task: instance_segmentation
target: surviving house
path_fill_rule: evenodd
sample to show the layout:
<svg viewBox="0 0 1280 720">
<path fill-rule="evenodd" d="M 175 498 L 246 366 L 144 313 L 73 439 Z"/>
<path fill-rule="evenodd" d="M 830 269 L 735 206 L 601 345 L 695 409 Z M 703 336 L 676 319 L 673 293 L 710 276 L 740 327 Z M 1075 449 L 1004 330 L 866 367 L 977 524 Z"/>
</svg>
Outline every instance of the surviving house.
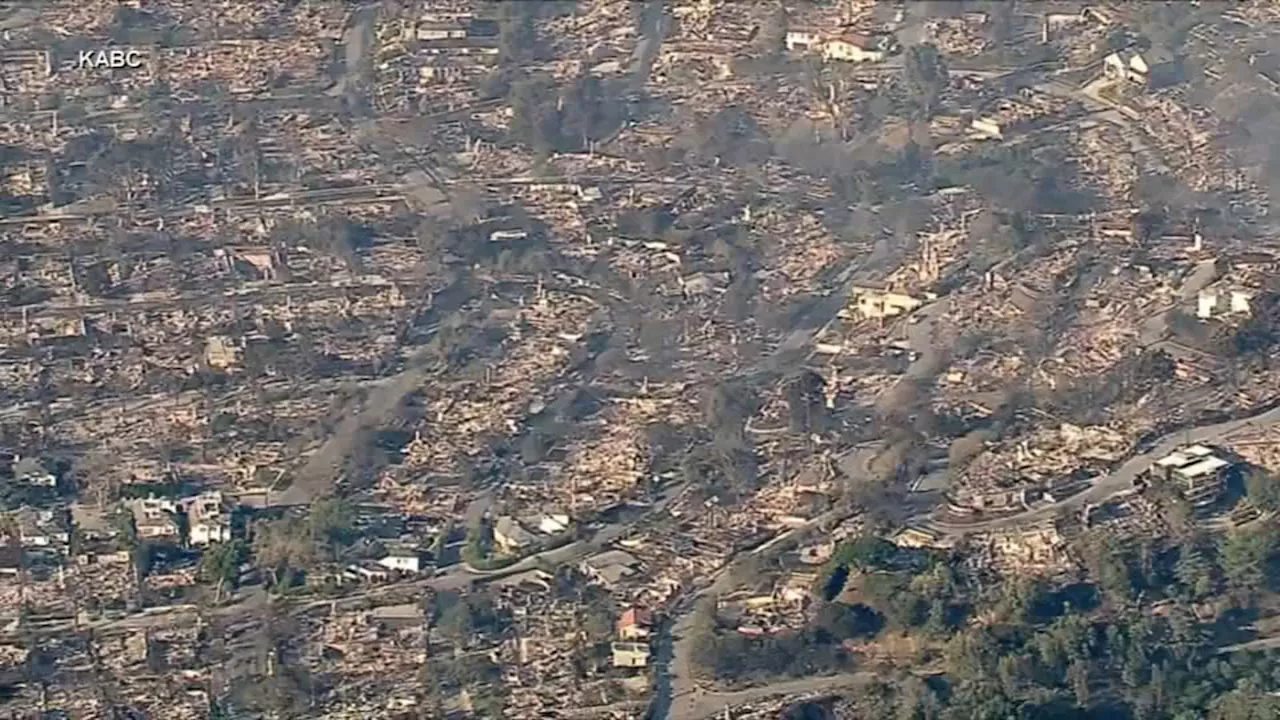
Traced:
<svg viewBox="0 0 1280 720">
<path fill-rule="evenodd" d="M 377 563 L 388 569 L 407 574 L 421 573 L 426 564 L 421 554 L 413 550 L 392 551 L 377 561 Z"/>
<path fill-rule="evenodd" d="M 817 47 L 821 41 L 822 36 L 819 32 L 812 30 L 791 30 L 786 33 L 784 41 L 787 51 L 808 51 Z"/>
<path fill-rule="evenodd" d="M 214 490 L 183 501 L 189 520 L 189 543 L 199 546 L 219 542 L 229 542 L 232 537 L 231 522 L 222 493 Z"/>
<path fill-rule="evenodd" d="M 458 40 L 465 39 L 468 35 L 466 26 L 458 22 L 421 22 L 416 29 L 417 40 L 426 42 L 444 40 Z"/>
<path fill-rule="evenodd" d="M 894 317 L 910 313 L 924 305 L 923 300 L 907 295 L 872 287 L 855 287 L 853 291 L 851 306 L 860 316 L 873 319 Z"/>
<path fill-rule="evenodd" d="M 179 537 L 179 527 L 175 517 L 178 509 L 174 501 L 164 498 L 149 497 L 129 501 L 126 506 L 132 515 L 139 539 L 175 539 Z"/>
<path fill-rule="evenodd" d="M 624 612 L 618 621 L 616 628 L 618 637 L 624 641 L 637 641 L 647 639 L 651 633 L 653 622 L 652 614 L 647 610 L 636 608 L 631 608 Z"/>
<path fill-rule="evenodd" d="M 650 656 L 650 650 L 647 643 L 627 642 L 615 642 L 611 644 L 613 667 L 646 667 Z"/>
<path fill-rule="evenodd" d="M 375 607 L 360 616 L 360 621 L 367 624 L 374 623 L 390 629 L 399 629 L 422 626 L 425 618 L 425 611 L 421 603 L 404 603 L 402 604 L 381 606 Z"/>
<path fill-rule="evenodd" d="M 822 46 L 823 60 L 837 60 L 849 62 L 877 62 L 884 59 L 886 55 L 883 43 L 877 39 L 854 33 L 844 33 L 838 36 L 827 39 Z"/>
<path fill-rule="evenodd" d="M 539 515 L 534 524 L 541 533 L 548 535 L 556 535 L 568 531 L 570 524 L 570 519 L 568 515 L 556 513 Z"/>
<path fill-rule="evenodd" d="M 1120 51 L 1109 54 L 1103 59 L 1103 72 L 1105 77 L 1111 80 L 1145 88 L 1156 88 L 1168 86 L 1178 81 L 1179 69 L 1172 54 L 1161 48 L 1152 48 L 1141 52 Z"/>
<path fill-rule="evenodd" d="M 376 563 L 370 562 L 362 562 L 349 565 L 343 570 L 343 576 L 350 580 L 361 581 L 369 583 L 380 583 L 389 582 L 392 578 L 392 571 Z"/>
<path fill-rule="evenodd" d="M 1204 508 L 1216 502 L 1225 484 L 1225 478 L 1234 463 L 1215 453 L 1212 449 L 1202 445 L 1191 445 L 1179 449 L 1154 463 L 1148 471 L 1148 478 L 1172 483 L 1187 501 L 1197 508 Z"/>
</svg>

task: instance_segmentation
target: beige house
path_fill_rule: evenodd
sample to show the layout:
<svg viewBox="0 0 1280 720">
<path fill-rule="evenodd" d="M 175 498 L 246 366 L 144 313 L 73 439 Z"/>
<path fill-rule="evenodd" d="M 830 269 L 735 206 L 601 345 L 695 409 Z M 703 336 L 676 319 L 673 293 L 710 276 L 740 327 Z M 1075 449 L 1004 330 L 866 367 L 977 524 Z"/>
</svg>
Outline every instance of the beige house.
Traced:
<svg viewBox="0 0 1280 720">
<path fill-rule="evenodd" d="M 150 497 L 130 501 L 127 506 L 132 514 L 138 537 L 142 539 L 176 539 L 179 535 L 179 528 L 173 516 L 179 508 L 169 499 Z"/>
<path fill-rule="evenodd" d="M 198 546 L 230 541 L 232 537 L 230 517 L 226 510 L 226 505 L 222 493 L 217 491 L 209 491 L 183 501 L 189 518 L 190 536 L 190 544 Z"/>
<path fill-rule="evenodd" d="M 241 355 L 241 348 L 231 337 L 220 335 L 210 336 L 206 341 L 205 358 L 209 366 L 216 369 L 225 369 L 238 363 Z"/>
<path fill-rule="evenodd" d="M 642 668 L 647 666 L 650 655 L 650 649 L 646 643 L 630 642 L 615 642 L 611 644 L 613 667 L 637 667 Z"/>
<path fill-rule="evenodd" d="M 862 317 L 874 319 L 901 316 L 917 310 L 924 305 L 924 301 L 908 295 L 867 287 L 855 287 L 853 293 L 852 306 Z"/>
<path fill-rule="evenodd" d="M 840 36 L 826 40 L 822 47 L 823 60 L 836 60 L 859 63 L 866 62 L 877 62 L 885 59 L 885 54 L 873 39 L 857 34 L 847 33 Z"/>
<path fill-rule="evenodd" d="M 1225 484 L 1226 475 L 1232 467 L 1232 462 L 1218 455 L 1210 448 L 1198 444 L 1184 447 L 1157 461 L 1148 471 L 1149 476 L 1172 483 L 1189 503 L 1198 508 L 1204 508 L 1216 502 Z"/>
</svg>

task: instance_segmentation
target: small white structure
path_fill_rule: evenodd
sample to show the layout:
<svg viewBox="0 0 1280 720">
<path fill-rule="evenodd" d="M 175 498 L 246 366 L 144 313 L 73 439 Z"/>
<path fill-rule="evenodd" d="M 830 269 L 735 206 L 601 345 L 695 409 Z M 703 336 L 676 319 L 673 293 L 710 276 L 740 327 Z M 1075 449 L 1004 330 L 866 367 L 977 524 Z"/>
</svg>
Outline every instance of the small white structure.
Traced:
<svg viewBox="0 0 1280 720">
<path fill-rule="evenodd" d="M 993 118 L 975 118 L 971 123 L 970 127 L 978 137 L 988 139 L 1003 140 L 1003 135 L 1002 128 L 998 121 Z"/>
<path fill-rule="evenodd" d="M 508 242 L 527 238 L 528 234 L 526 230 L 494 230 L 489 237 L 490 242 Z"/>
<path fill-rule="evenodd" d="M 1105 77 L 1117 81 L 1123 81 L 1144 87 L 1165 84 L 1171 73 L 1167 71 L 1174 67 L 1173 59 L 1165 50 L 1153 48 L 1143 52 L 1114 52 L 1103 58 L 1103 72 Z"/>
<path fill-rule="evenodd" d="M 399 572 L 410 574 L 417 574 L 421 572 L 423 568 L 423 564 L 421 556 L 415 552 L 396 552 L 391 553 L 377 561 L 380 566 Z"/>
<path fill-rule="evenodd" d="M 466 28 L 459 23 L 426 22 L 418 26 L 416 34 L 419 41 L 453 40 L 464 39 L 468 36 Z"/>
<path fill-rule="evenodd" d="M 1249 315 L 1251 311 L 1251 302 L 1254 296 L 1249 292 L 1237 290 L 1225 291 L 1206 289 L 1199 292 L 1197 299 L 1197 318 L 1208 319 L 1225 315 Z"/>
<path fill-rule="evenodd" d="M 186 508 L 190 528 L 189 541 L 192 545 L 200 546 L 229 541 L 233 538 L 230 519 L 222 492 L 209 491 L 192 498 L 181 501 Z"/>
<path fill-rule="evenodd" d="M 1103 61 L 1104 75 L 1112 80 L 1123 81 L 1145 84 L 1148 68 L 1138 55 L 1124 56 L 1118 52 L 1113 52 L 1105 57 Z"/>
<path fill-rule="evenodd" d="M 872 287 L 854 287 L 853 292 L 853 309 L 862 316 L 871 319 L 892 317 L 908 314 L 918 309 L 924 305 L 924 301 L 907 295 L 884 290 Z M 847 312 L 842 310 L 842 316 L 847 317 Z"/>
<path fill-rule="evenodd" d="M 787 32 L 785 36 L 785 46 L 788 51 L 797 51 L 795 50 L 807 51 L 816 47 L 821 40 L 821 36 L 818 32 L 811 30 L 793 30 Z"/>
</svg>

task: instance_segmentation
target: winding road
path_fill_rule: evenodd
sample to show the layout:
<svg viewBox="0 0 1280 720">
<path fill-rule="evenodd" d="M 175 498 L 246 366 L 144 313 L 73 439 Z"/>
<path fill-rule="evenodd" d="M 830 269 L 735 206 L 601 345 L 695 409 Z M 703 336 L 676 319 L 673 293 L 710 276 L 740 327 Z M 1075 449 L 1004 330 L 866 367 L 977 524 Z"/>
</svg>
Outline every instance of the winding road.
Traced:
<svg viewBox="0 0 1280 720">
<path fill-rule="evenodd" d="M 954 535 L 1003 529 L 1047 520 L 1064 511 L 1076 510 L 1087 504 L 1096 504 L 1132 488 L 1137 477 L 1156 460 L 1183 445 L 1194 443 L 1220 443 L 1238 432 L 1271 426 L 1280 423 L 1280 407 L 1276 407 L 1248 417 L 1174 432 L 1164 436 L 1149 450 L 1133 456 L 1114 470 L 1102 476 L 1089 489 L 1053 504 L 1004 517 L 972 523 L 949 523 L 933 520 L 926 522 L 928 526 L 944 535 Z"/>
</svg>

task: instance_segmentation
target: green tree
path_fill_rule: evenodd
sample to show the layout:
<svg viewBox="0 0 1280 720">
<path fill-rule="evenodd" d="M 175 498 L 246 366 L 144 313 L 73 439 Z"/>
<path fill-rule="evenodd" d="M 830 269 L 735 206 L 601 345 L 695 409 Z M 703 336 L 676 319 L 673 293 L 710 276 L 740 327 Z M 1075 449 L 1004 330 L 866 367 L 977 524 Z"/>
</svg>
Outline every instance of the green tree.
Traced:
<svg viewBox="0 0 1280 720">
<path fill-rule="evenodd" d="M 438 534 L 432 541 L 429 551 L 432 555 L 435 562 L 439 563 L 444 554 L 448 543 L 448 539 L 453 529 L 453 518 L 448 518 Z"/>
<path fill-rule="evenodd" d="M 1280 509 L 1280 482 L 1267 469 L 1256 467 L 1250 467 L 1244 470 L 1244 482 L 1248 499 L 1262 509 L 1272 511 Z"/>
<path fill-rule="evenodd" d="M 937 696 L 929 686 L 921 679 L 911 675 L 903 681 L 897 693 L 894 716 L 896 720 L 935 720 L 940 716 L 942 705 Z"/>
<path fill-rule="evenodd" d="M 988 628 L 978 627 L 958 633 L 948 643 L 944 651 L 944 655 L 948 672 L 960 680 L 975 679 L 985 677 L 994 677 L 995 666 L 1000 654 L 999 644 Z"/>
<path fill-rule="evenodd" d="M 1037 611 L 1045 602 L 1047 598 L 1047 589 L 1045 583 L 1037 578 L 1018 578 L 1002 584 L 1003 593 L 999 605 L 1000 615 L 1013 623 L 1022 624 L 1030 622 Z"/>
<path fill-rule="evenodd" d="M 1232 589 L 1248 592 L 1260 591 L 1266 587 L 1277 550 L 1276 536 L 1272 527 L 1268 525 L 1256 528 L 1240 529 L 1230 533 L 1220 543 L 1220 560 L 1224 577 Z"/>
<path fill-rule="evenodd" d="M 1081 545 L 1082 555 L 1089 574 L 1107 597 L 1119 602 L 1128 602 L 1135 594 L 1135 561 L 1131 549 L 1122 546 L 1119 540 L 1112 535 L 1099 533 L 1085 538 Z"/>
<path fill-rule="evenodd" d="M 593 641 L 603 641 L 613 634 L 617 617 L 616 609 L 610 599 L 606 597 L 586 604 L 581 611 L 580 627 L 589 639 Z"/>
<path fill-rule="evenodd" d="M 487 521 L 481 519 L 480 522 L 468 529 L 462 552 L 462 557 L 465 562 L 477 568 L 484 569 L 489 565 L 493 544 L 493 529 Z"/>
<path fill-rule="evenodd" d="M 315 564 L 317 558 L 309 525 L 292 518 L 265 523 L 258 528 L 254 538 L 254 548 L 255 564 L 270 574 L 271 586 L 279 591 L 295 583 L 300 575 Z"/>
<path fill-rule="evenodd" d="M 873 609 L 864 605 L 851 606 L 836 602 L 824 603 L 816 616 L 815 623 L 818 628 L 829 634 L 832 639 L 841 641 L 853 638 L 876 635 L 884 625 L 884 618 Z"/>
<path fill-rule="evenodd" d="M 353 539 L 355 511 L 351 504 L 340 498 L 323 498 L 312 503 L 308 515 L 308 525 L 312 541 L 323 547 L 334 549 L 339 546 L 349 544 Z"/>
<path fill-rule="evenodd" d="M 1083 707 L 1088 705 L 1090 696 L 1089 673 L 1088 665 L 1082 661 L 1074 661 L 1067 667 L 1066 676 L 1078 705 Z"/>
<path fill-rule="evenodd" d="M 205 551 L 200 564 L 200 573 L 206 582 L 215 582 L 215 602 L 220 602 L 225 587 L 230 586 L 234 588 L 239 578 L 240 565 L 245 561 L 248 555 L 248 549 L 240 539 L 234 539 L 228 543 L 216 543 Z"/>
<path fill-rule="evenodd" d="M 1184 589 L 1193 600 L 1200 600 L 1210 595 L 1214 590 L 1213 566 L 1209 560 L 1196 544 L 1186 543 L 1182 548 L 1174 570 L 1175 576 Z"/>
</svg>

